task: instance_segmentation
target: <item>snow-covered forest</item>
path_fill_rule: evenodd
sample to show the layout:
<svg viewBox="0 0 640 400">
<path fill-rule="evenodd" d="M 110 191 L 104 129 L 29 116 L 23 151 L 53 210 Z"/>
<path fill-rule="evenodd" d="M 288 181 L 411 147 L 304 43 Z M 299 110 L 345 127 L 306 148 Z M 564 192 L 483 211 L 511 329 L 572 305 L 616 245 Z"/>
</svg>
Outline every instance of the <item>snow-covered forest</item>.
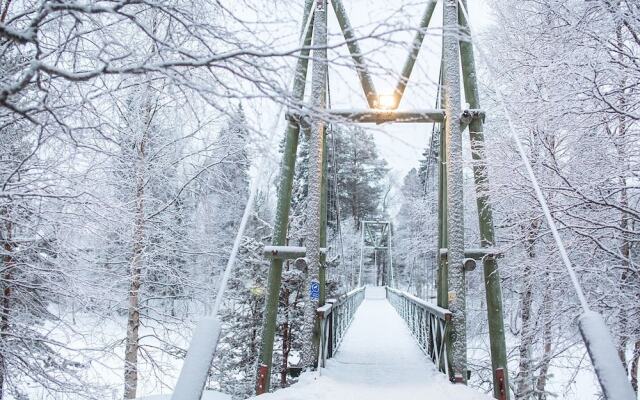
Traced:
<svg viewBox="0 0 640 400">
<path fill-rule="evenodd" d="M 317 0 L 1 0 L 0 7 L 0 237 L 2 256 L 0 271 L 0 400 L 49 399 L 158 399 L 173 392 L 198 320 L 212 313 L 227 264 L 233 266 L 220 309 L 221 332 L 205 389 L 243 400 L 255 394 L 270 267 L 263 248 L 272 243 L 286 144 L 284 133 L 297 112 L 318 113 L 310 79 L 300 101 L 293 92 L 296 62 L 305 43 L 305 6 Z M 477 145 L 463 132 L 464 245 L 468 248 L 480 248 L 477 197 L 487 196 L 492 207 L 502 289 L 510 394 L 515 400 L 600 399 L 603 395 L 578 328 L 580 304 L 513 139 L 513 133 L 521 140 L 591 308 L 604 316 L 628 378 L 637 396 L 640 358 L 640 3 L 634 0 L 468 0 L 485 126 L 486 180 L 482 188 L 474 185 Z M 326 297 L 338 298 L 361 284 L 391 285 L 428 302 L 436 302 L 438 266 L 438 177 L 440 124 L 353 124 L 327 117 L 324 161 L 326 228 Z M 416 32 L 426 36 L 400 109 L 437 109 L 443 31 L 442 12 L 438 7 L 428 28 L 418 28 L 427 0 L 342 0 L 376 86 L 392 91 Z M 298 382 L 313 321 L 308 321 L 310 273 L 294 259 L 283 262 L 270 380 L 273 391 Z M 480 394 L 493 392 L 483 268 L 479 268 L 466 274 L 468 385 Z M 367 109 L 349 47 L 334 14 L 328 13 L 326 107 Z M 287 246 L 309 246 L 309 192 L 313 182 L 314 127 L 300 124 L 286 238 Z M 364 253 L 363 220 L 391 221 L 394 234 L 385 247 Z M 237 237 L 247 202 L 250 212 L 245 231 Z M 321 64 L 314 56 L 319 48 L 312 46 L 308 71 Z M 363 266 L 374 273 L 373 281 L 361 282 Z M 240 245 L 236 259 L 230 259 L 234 243 Z"/>
</svg>

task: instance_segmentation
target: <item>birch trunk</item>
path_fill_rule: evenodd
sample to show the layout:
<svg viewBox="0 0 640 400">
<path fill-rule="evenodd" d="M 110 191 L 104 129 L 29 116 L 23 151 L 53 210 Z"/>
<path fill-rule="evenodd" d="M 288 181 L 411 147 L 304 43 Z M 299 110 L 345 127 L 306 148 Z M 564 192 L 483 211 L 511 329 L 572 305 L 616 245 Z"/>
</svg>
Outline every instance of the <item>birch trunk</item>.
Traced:
<svg viewBox="0 0 640 400">
<path fill-rule="evenodd" d="M 4 250 L 5 254 L 3 259 L 4 271 L 2 274 L 2 298 L 0 322 L 0 344 L 2 344 L 2 351 L 0 351 L 0 400 L 4 399 L 5 387 L 5 381 L 7 370 L 8 372 L 4 351 L 5 345 L 4 343 L 9 332 L 12 294 L 12 288 L 11 283 L 13 279 L 13 272 L 15 265 L 12 255 L 13 251 L 13 247 L 11 243 L 13 236 L 13 226 L 11 222 L 6 222 L 6 237 L 4 245 Z"/>
<path fill-rule="evenodd" d="M 552 283 L 548 270 L 545 274 L 545 290 L 543 298 L 543 314 L 542 316 L 544 325 L 543 330 L 543 352 L 542 359 L 540 363 L 540 370 L 536 385 L 536 391 L 538 400 L 547 400 L 546 386 L 551 358 L 552 358 L 552 326 L 551 303 L 551 287 Z"/>
<path fill-rule="evenodd" d="M 151 120 L 151 112 L 150 101 L 146 102 L 144 124 L 141 128 L 142 132 L 141 138 L 136 145 L 135 183 L 135 217 L 133 239 L 133 254 L 130 266 L 130 275 L 129 298 L 125 349 L 124 384 L 124 399 L 134 399 L 137 393 L 140 314 L 140 296 L 141 278 L 144 265 L 145 237 L 145 215 L 144 204 L 146 169 L 146 152 L 148 143 L 149 127 Z"/>
<path fill-rule="evenodd" d="M 635 342 L 633 357 L 632 356 L 631 377 L 631 383 L 634 391 L 638 394 L 638 377 L 640 357 L 640 339 Z"/>
<path fill-rule="evenodd" d="M 11 254 L 13 250 L 11 243 L 12 235 L 12 224 L 9 222 L 5 224 L 7 229 L 6 236 L 6 241 L 4 244 L 5 255 L 3 259 L 4 269 L 2 276 L 3 285 L 2 286 L 2 299 L 0 321 L 0 348 L 4 349 L 4 342 L 8 332 L 12 292 L 12 288 L 9 283 L 12 281 L 12 277 L 14 262 Z M 7 369 L 4 351 L 0 349 L 0 400 L 4 400 L 5 384 L 5 377 Z M 11 3 L 9 0 L 5 6 L 0 16 L 0 23 L 4 23 Z"/>
<path fill-rule="evenodd" d="M 515 399 L 521 400 L 530 398 L 533 392 L 532 350 L 535 336 L 535 328 L 532 317 L 533 295 L 533 267 L 536 256 L 535 251 L 536 237 L 542 223 L 538 220 L 533 220 L 527 230 L 526 251 L 528 258 L 523 267 L 522 285 L 521 289 L 520 310 L 522 326 L 520 335 L 519 356 L 519 369 L 516 381 Z"/>
<path fill-rule="evenodd" d="M 631 228 L 631 216 L 625 211 L 629 206 L 628 188 L 626 174 L 629 169 L 630 162 L 627 150 L 626 135 L 628 127 L 627 118 L 623 113 L 627 110 L 627 101 L 625 90 L 627 83 L 626 77 L 622 76 L 618 86 L 619 93 L 618 98 L 618 106 L 621 111 L 617 119 L 617 134 L 614 139 L 620 165 L 623 166 L 622 173 L 619 178 L 621 187 L 620 194 L 620 207 L 621 213 L 619 226 L 621 231 L 619 252 L 622 261 L 623 271 L 621 275 L 620 288 L 622 296 L 628 295 L 633 298 L 631 291 L 639 289 L 633 288 L 631 280 L 634 274 L 630 261 L 631 238 L 628 232 Z M 629 316 L 634 311 L 621 307 L 619 324 L 620 332 L 618 353 L 624 368 L 628 373 L 628 363 L 626 352 L 630 338 L 628 332 L 635 327 L 631 326 Z M 622 23 L 618 21 L 615 32 L 617 49 L 625 48 Z M 618 61 L 624 66 L 624 57 L 622 51 L 618 56 Z M 621 2 L 617 1 L 616 7 L 621 9 Z"/>
<path fill-rule="evenodd" d="M 532 391 L 531 385 L 532 381 L 531 374 L 531 368 L 532 360 L 531 360 L 533 332 L 533 327 L 531 315 L 532 307 L 532 276 L 532 268 L 531 263 L 533 259 L 530 254 L 528 262 L 524 265 L 523 280 L 520 307 L 522 325 L 521 329 L 519 351 L 519 371 L 517 377 L 517 387 L 515 395 L 516 399 L 521 400 L 529 398 Z"/>
</svg>

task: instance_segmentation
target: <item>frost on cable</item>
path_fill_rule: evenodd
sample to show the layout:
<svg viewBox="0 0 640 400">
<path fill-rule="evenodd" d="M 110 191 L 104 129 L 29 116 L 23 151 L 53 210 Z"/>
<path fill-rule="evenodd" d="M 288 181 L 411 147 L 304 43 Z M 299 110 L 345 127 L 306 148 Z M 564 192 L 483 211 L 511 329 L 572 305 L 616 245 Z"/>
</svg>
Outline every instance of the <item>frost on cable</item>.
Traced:
<svg viewBox="0 0 640 400">
<path fill-rule="evenodd" d="M 191 343 L 173 395 L 171 400 L 199 400 L 210 372 L 209 371 L 214 355 L 220 332 L 220 323 L 218 319 L 214 317 L 206 317 L 201 320 L 196 329 L 191 339 Z"/>
<path fill-rule="evenodd" d="M 584 313 L 579 319 L 579 324 L 580 330 L 592 361 L 593 366 L 604 393 L 607 400 L 635 400 L 636 396 L 627 378 L 627 374 L 622 364 L 610 333 L 601 315 L 596 312 L 590 311 Z"/>
</svg>

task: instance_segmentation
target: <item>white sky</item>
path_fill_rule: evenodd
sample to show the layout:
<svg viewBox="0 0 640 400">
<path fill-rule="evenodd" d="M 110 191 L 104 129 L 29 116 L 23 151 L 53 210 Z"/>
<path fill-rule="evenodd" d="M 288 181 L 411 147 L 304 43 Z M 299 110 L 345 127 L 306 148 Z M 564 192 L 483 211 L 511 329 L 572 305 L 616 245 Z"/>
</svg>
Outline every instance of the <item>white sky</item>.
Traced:
<svg viewBox="0 0 640 400">
<path fill-rule="evenodd" d="M 427 4 L 426 0 L 342 0 L 349 18 L 358 38 L 393 31 L 379 39 L 369 38 L 359 41 L 364 53 L 378 93 L 393 93 L 398 77 Z M 425 124 L 362 125 L 374 133 L 379 153 L 388 163 L 392 185 L 397 190 L 402 183 L 402 179 L 411 168 L 417 168 L 419 160 L 429 140 L 432 126 Z M 400 106 L 403 110 L 435 108 L 435 99 L 440 59 L 442 17 L 440 0 L 432 17 L 428 32 Z M 356 73 L 333 10 L 329 7 L 328 21 L 329 33 L 329 45 L 341 45 L 329 51 L 330 68 L 329 73 L 331 106 L 335 108 L 366 109 L 367 105 Z M 265 41 L 273 39 L 282 43 L 284 48 L 295 47 L 298 39 L 303 0 L 291 4 L 289 0 L 278 4 L 277 23 L 266 26 Z M 262 133 L 275 135 L 269 143 L 278 143 L 284 129 L 284 120 L 271 103 L 260 102 L 253 106 L 254 117 Z M 472 28 L 476 31 L 481 30 L 489 24 L 491 12 L 487 5 L 487 0 L 471 0 L 469 6 Z M 272 145 L 257 151 L 271 153 L 266 170 L 275 173 L 278 169 L 280 155 Z M 269 15 L 274 16 L 274 9 L 269 9 Z M 293 58 L 290 62 L 291 69 L 295 64 Z M 283 77 L 287 82 L 291 77 Z"/>
<path fill-rule="evenodd" d="M 391 35 L 386 35 L 384 40 L 367 39 L 361 42 L 361 47 L 366 56 L 378 94 L 391 94 L 397 83 L 398 76 L 403 66 L 415 33 L 426 7 L 427 1 L 403 0 L 392 1 L 378 0 L 342 0 L 357 35 L 365 37 L 372 32 L 380 32 L 386 30 L 399 30 Z M 397 197 L 405 175 L 411 168 L 416 168 L 429 141 L 432 129 L 432 124 L 385 124 L 381 125 L 363 125 L 368 130 L 373 132 L 379 153 L 388 163 L 391 190 L 390 215 L 395 215 L 400 205 Z M 440 1 L 431 19 L 430 25 L 412 74 L 399 108 L 403 110 L 435 108 L 435 100 L 440 60 L 442 16 Z M 346 46 L 329 52 L 329 59 L 338 62 L 330 63 L 329 71 L 331 103 L 332 108 L 367 109 L 366 102 Z M 491 11 L 485 0 L 469 1 L 470 24 L 474 32 L 485 28 L 490 22 Z M 340 29 L 332 9 L 328 21 L 330 35 L 329 44 L 344 42 Z"/>
<path fill-rule="evenodd" d="M 410 169 L 418 166 L 418 161 L 430 138 L 431 125 L 421 124 L 387 124 L 379 126 L 364 125 L 374 133 L 379 152 L 387 161 L 391 170 L 391 176 L 400 182 L 404 176 Z M 429 32 L 424 42 L 410 81 L 399 109 L 416 109 L 435 108 L 435 97 L 440 59 L 441 29 L 442 23 L 441 4 L 439 4 L 431 20 Z M 405 28 L 418 26 L 426 5 L 426 1 L 344 0 L 344 4 L 352 24 L 360 35 L 364 35 L 374 27 L 383 24 L 383 29 L 394 27 Z M 398 44 L 388 45 L 370 40 L 365 41 L 362 46 L 367 55 L 367 60 L 374 71 L 374 83 L 379 94 L 392 93 L 399 73 L 405 61 L 414 32 L 406 31 L 392 35 L 392 40 Z M 332 66 L 330 71 L 332 106 L 336 108 L 366 108 L 366 103 L 356 75 L 351 64 L 346 46 L 338 50 L 341 67 Z M 488 24 L 490 12 L 484 0 L 469 2 L 472 29 L 481 29 Z M 334 42 L 341 40 L 339 27 L 334 15 L 330 11 L 329 18 L 329 29 Z"/>
</svg>

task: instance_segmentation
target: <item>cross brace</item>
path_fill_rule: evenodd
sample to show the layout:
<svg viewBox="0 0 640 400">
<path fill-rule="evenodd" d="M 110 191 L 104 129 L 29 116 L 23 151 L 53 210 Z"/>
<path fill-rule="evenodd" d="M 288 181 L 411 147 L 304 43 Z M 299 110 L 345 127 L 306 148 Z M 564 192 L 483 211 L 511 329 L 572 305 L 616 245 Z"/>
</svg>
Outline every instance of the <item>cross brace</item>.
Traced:
<svg viewBox="0 0 640 400">
<path fill-rule="evenodd" d="M 464 250 L 465 257 L 480 260 L 484 259 L 485 256 L 489 258 L 494 259 L 502 255 L 498 250 L 490 248 L 470 248 Z M 448 250 L 445 248 L 440 248 L 440 257 L 446 258 L 448 254 Z"/>
<path fill-rule="evenodd" d="M 263 253 L 263 257 L 270 259 L 295 259 L 307 256 L 306 255 L 306 247 L 302 246 L 264 246 Z M 327 248 L 320 248 L 321 254 L 326 254 Z"/>
<path fill-rule="evenodd" d="M 440 123 L 444 122 L 446 118 L 446 111 L 442 109 L 408 110 L 406 111 L 394 110 L 366 110 L 334 109 L 332 110 L 327 110 L 323 113 L 328 121 L 339 121 L 359 123 L 374 123 L 379 124 L 391 122 L 400 123 Z M 463 111 L 459 118 L 462 124 L 466 126 L 472 121 L 477 119 L 484 120 L 486 111 L 477 109 L 469 109 Z M 285 115 L 290 122 L 306 124 L 311 116 L 309 113 L 297 113 L 289 112 Z"/>
</svg>

